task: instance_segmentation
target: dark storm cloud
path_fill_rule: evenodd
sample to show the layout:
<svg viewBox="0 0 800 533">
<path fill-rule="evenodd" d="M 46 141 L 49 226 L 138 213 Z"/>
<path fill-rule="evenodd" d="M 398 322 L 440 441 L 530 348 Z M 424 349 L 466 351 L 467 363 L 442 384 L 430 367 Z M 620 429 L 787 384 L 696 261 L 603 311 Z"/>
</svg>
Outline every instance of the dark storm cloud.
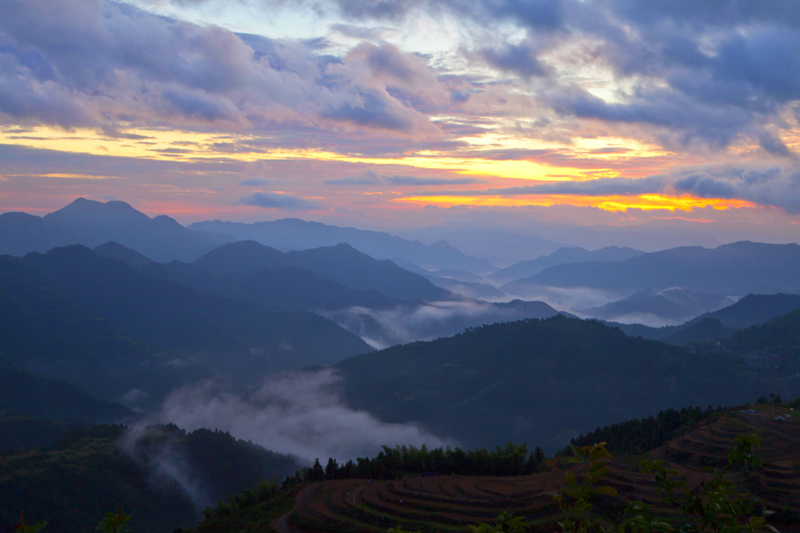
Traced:
<svg viewBox="0 0 800 533">
<path fill-rule="evenodd" d="M 272 208 L 290 211 L 312 210 L 320 208 L 319 204 L 310 201 L 305 199 L 287 194 L 281 194 L 265 192 L 256 192 L 248 196 L 241 198 L 239 202 L 240 204 L 265 208 Z"/>
</svg>

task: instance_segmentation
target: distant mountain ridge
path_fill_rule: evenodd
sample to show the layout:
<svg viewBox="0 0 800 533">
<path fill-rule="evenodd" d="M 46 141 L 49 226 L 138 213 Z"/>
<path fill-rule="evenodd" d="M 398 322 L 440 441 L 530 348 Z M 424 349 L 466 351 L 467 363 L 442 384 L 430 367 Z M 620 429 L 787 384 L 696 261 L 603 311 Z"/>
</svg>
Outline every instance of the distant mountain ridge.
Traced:
<svg viewBox="0 0 800 533">
<path fill-rule="evenodd" d="M 152 277 L 121 261 L 103 257 L 82 246 L 76 245 L 18 258 L 0 255 L 0 347 L 0 352 L 21 367 L 49 377 L 59 377 L 102 397 L 116 400 L 136 389 L 152 403 L 176 386 L 218 374 L 238 384 L 259 381 L 263 374 L 313 364 L 332 364 L 349 355 L 372 350 L 365 342 L 321 316 L 305 311 L 270 309 L 257 304 L 208 294 L 191 287 Z"/>
<path fill-rule="evenodd" d="M 239 240 L 252 240 L 283 251 L 292 251 L 333 246 L 343 242 L 376 259 L 390 259 L 399 258 L 424 268 L 433 269 L 449 268 L 479 273 L 495 270 L 489 261 L 467 256 L 443 240 L 427 246 L 418 241 L 411 241 L 388 233 L 335 226 L 297 219 L 283 219 L 275 221 L 247 224 L 215 220 L 190 224 L 189 229 L 230 235 Z"/>
<path fill-rule="evenodd" d="M 639 336 L 647 339 L 656 340 L 682 345 L 690 341 L 699 341 L 726 337 L 741 329 L 765 323 L 800 308 L 800 294 L 749 294 L 730 306 L 701 315 L 681 325 L 656 328 L 639 324 L 612 324 L 631 336 Z"/>
<path fill-rule="evenodd" d="M 674 322 L 693 318 L 703 313 L 716 310 L 731 304 L 731 298 L 725 296 L 710 294 L 682 289 L 668 289 L 657 293 L 648 289 L 636 293 L 626 298 L 600 306 L 582 310 L 581 312 L 592 317 L 608 320 L 620 320 L 627 317 L 646 316 L 651 316 L 655 319 Z"/>
<path fill-rule="evenodd" d="M 611 246 L 592 251 L 579 247 L 562 247 L 547 256 L 542 256 L 534 260 L 521 261 L 513 265 L 495 272 L 487 277 L 497 283 L 508 283 L 512 281 L 527 278 L 554 266 L 571 263 L 600 262 L 612 261 L 617 262 L 622 261 L 645 254 L 646 252 L 627 247 Z"/>
<path fill-rule="evenodd" d="M 255 241 L 238 241 L 215 249 L 193 263 L 194 268 L 217 273 L 252 273 L 261 270 L 273 270 L 292 267 L 301 268 L 354 289 L 365 290 L 376 290 L 389 297 L 398 299 L 434 301 L 453 298 L 449 292 L 436 286 L 423 277 L 405 270 L 388 260 L 377 260 L 344 243 L 333 246 L 284 253 Z"/>
<path fill-rule="evenodd" d="M 779 245 L 742 241 L 709 249 L 698 247 L 680 247 L 642 255 L 620 262 L 598 262 L 565 264 L 549 268 L 531 277 L 513 282 L 502 287 L 504 291 L 514 294 L 524 292 L 526 285 L 565 287 L 582 287 L 611 290 L 663 290 L 675 287 L 698 291 L 728 295 L 744 295 L 750 293 L 796 292 L 800 289 L 800 245 L 794 243 Z"/>
<path fill-rule="evenodd" d="M 79 198 L 68 205 L 41 218 L 23 213 L 7 213 L 0 215 L 0 253 L 20 256 L 32 252 L 43 253 L 53 248 L 75 244 L 94 247 L 109 241 L 115 241 L 134 249 L 151 259 L 162 262 L 178 259 L 191 261 L 223 243 L 233 241 L 232 237 L 189 230 L 170 217 L 162 215 L 151 218 L 122 201 L 99 202 L 83 198 Z"/>
</svg>

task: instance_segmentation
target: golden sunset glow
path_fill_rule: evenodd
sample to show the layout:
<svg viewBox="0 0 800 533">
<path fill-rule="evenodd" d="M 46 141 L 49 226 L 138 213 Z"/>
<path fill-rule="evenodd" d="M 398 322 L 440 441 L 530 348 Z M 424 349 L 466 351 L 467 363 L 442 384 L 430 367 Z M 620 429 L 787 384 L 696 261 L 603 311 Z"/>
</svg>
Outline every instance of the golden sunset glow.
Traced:
<svg viewBox="0 0 800 533">
<path fill-rule="evenodd" d="M 757 207 L 754 203 L 738 200 L 730 200 L 699 198 L 683 196 L 675 197 L 650 194 L 635 196 L 605 196 L 543 195 L 510 197 L 494 196 L 417 196 L 394 199 L 398 202 L 405 202 L 419 204 L 443 206 L 501 206 L 505 207 L 566 205 L 582 207 L 594 207 L 613 212 L 627 211 L 628 209 L 681 211 L 690 211 L 696 208 L 711 207 L 718 210 L 746 207 Z"/>
<path fill-rule="evenodd" d="M 784 240 L 793 240 L 800 215 L 798 93 L 786 83 L 795 71 L 780 75 L 730 66 L 756 64 L 770 70 L 776 55 L 757 45 L 776 21 L 741 20 L 716 26 L 711 34 L 702 24 L 687 23 L 666 4 L 648 7 L 674 23 L 664 36 L 611 2 L 579 2 L 572 6 L 586 16 L 557 16 L 542 27 L 514 11 L 500 16 L 482 0 L 467 4 L 436 0 L 437 10 L 409 8 L 423 3 L 388 0 L 370 9 L 341 10 L 346 1 L 280 2 L 280 13 L 259 18 L 264 2 L 246 2 L 256 11 L 236 18 L 244 2 L 161 0 L 99 0 L 80 9 L 67 0 L 51 0 L 46 31 L 40 11 L 25 2 L 2 33 L 8 66 L 0 75 L 0 181 L 0 210 L 46 213 L 79 196 L 97 200 L 117 199 L 141 206 L 164 206 L 183 223 L 200 220 L 204 211 L 242 220 L 304 215 L 356 225 L 362 216 L 376 227 L 448 224 L 442 211 L 419 206 L 479 206 L 503 214 L 486 221 L 518 227 L 557 215 L 569 226 L 578 212 L 582 221 L 630 211 L 629 224 L 703 225 L 704 236 L 714 220 L 723 234 L 732 227 L 720 220 L 738 217 L 738 227 L 780 226 Z M 664 44 L 672 39 L 704 61 L 676 62 Z M 84 16 L 93 11 L 105 13 L 82 33 L 64 29 L 85 26 Z M 790 39 L 773 43 L 787 58 L 796 53 Z M 726 57 L 736 49 L 760 56 Z M 263 21 L 274 16 L 284 21 L 277 26 Z M 725 47 L 733 39 L 743 47 Z M 698 213 L 670 218 L 670 213 Z M 711 96 L 724 89 L 724 99 Z"/>
</svg>

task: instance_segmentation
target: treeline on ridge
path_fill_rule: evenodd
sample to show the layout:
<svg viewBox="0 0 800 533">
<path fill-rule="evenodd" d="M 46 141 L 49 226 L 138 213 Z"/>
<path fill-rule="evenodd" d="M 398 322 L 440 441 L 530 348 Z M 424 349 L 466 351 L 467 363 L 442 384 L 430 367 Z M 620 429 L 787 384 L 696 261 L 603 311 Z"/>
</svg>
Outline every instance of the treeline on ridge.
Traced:
<svg viewBox="0 0 800 533">
<path fill-rule="evenodd" d="M 526 444 L 517 445 L 510 442 L 504 447 L 498 447 L 493 451 L 482 449 L 464 451 L 460 448 L 442 447 L 428 449 L 424 444 L 419 448 L 404 445 L 391 448 L 387 446 L 374 458 L 359 458 L 340 464 L 333 458 L 329 458 L 327 465 L 323 467 L 317 458 L 312 467 L 301 469 L 285 480 L 284 486 L 302 482 L 338 479 L 399 479 L 408 474 L 435 475 L 496 476 L 514 476 L 532 474 L 545 459 L 544 451 L 538 446 L 530 454 Z"/>
<path fill-rule="evenodd" d="M 660 411 L 655 417 L 651 416 L 643 419 L 635 419 L 603 427 L 571 439 L 571 444 L 578 446 L 590 446 L 601 442 L 605 442 L 609 451 L 616 454 L 639 455 L 656 448 L 668 441 L 688 431 L 694 424 L 726 410 L 726 408 L 708 406 L 705 410 L 699 407 L 686 407 L 679 409 L 672 408 Z M 571 455 L 571 450 L 568 445 L 559 455 Z"/>
</svg>

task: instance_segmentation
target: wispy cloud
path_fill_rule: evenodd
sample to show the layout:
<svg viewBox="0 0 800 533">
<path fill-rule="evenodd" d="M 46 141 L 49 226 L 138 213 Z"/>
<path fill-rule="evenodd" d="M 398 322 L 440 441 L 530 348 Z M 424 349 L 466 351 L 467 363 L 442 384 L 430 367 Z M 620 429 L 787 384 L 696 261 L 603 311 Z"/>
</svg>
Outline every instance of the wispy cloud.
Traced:
<svg viewBox="0 0 800 533">
<path fill-rule="evenodd" d="M 324 184 L 333 185 L 376 185 L 380 184 L 397 185 L 412 185 L 423 186 L 446 185 L 457 185 L 486 183 L 488 181 L 477 178 L 448 178 L 426 177 L 400 175 L 388 176 L 369 170 L 358 175 L 348 177 L 325 180 Z"/>
<path fill-rule="evenodd" d="M 415 445 L 442 446 L 446 441 L 412 424 L 397 424 L 385 423 L 366 412 L 353 410 L 344 403 L 341 394 L 341 380 L 334 371 L 328 369 L 317 372 L 301 372 L 285 376 L 270 378 L 255 392 L 246 396 L 228 393 L 220 390 L 210 383 L 184 388 L 173 393 L 165 400 L 159 413 L 147 421 L 172 422 L 185 429 L 215 428 L 230 432 L 233 436 L 254 442 L 274 451 L 293 454 L 309 459 L 335 457 L 338 461 L 376 455 L 383 445 Z"/>
<path fill-rule="evenodd" d="M 314 210 L 320 208 L 319 204 L 302 198 L 287 194 L 283 194 L 264 192 L 256 192 L 240 199 L 240 204 L 265 208 L 270 208 L 291 211 Z"/>
</svg>

